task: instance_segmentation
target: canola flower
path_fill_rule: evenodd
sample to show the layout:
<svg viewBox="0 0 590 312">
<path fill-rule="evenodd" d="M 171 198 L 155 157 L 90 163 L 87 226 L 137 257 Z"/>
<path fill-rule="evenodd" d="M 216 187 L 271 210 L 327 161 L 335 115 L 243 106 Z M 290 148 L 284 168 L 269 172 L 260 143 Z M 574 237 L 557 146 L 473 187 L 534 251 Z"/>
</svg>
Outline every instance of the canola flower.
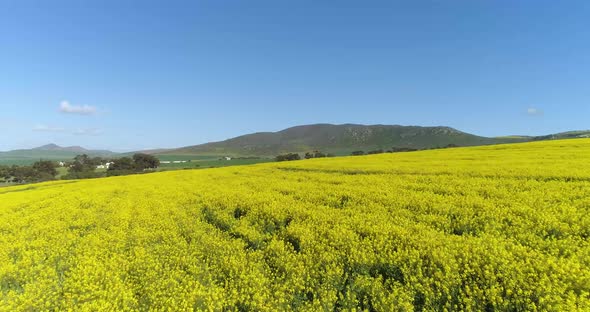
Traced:
<svg viewBox="0 0 590 312">
<path fill-rule="evenodd" d="M 300 161 L 75 181 L 64 181 L 0 188 L 0 311 L 426 311 L 590 311 L 590 139 L 569 140 Z"/>
</svg>

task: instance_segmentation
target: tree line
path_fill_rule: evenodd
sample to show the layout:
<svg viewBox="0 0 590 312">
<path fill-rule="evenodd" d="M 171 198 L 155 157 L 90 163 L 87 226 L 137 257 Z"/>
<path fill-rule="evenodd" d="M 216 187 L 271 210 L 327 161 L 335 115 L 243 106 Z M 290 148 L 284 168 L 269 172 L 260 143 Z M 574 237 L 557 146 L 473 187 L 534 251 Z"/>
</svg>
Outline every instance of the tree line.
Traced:
<svg viewBox="0 0 590 312">
<path fill-rule="evenodd" d="M 107 176 L 116 176 L 149 172 L 159 167 L 160 163 L 156 157 L 151 155 L 141 153 L 137 153 L 131 157 L 113 158 L 91 157 L 85 154 L 77 155 L 73 160 L 63 163 L 63 167 L 67 169 L 67 173 L 60 177 L 62 179 L 80 179 L 95 178 Z M 57 179 L 60 162 L 45 160 L 40 160 L 29 166 L 21 166 L 17 165 L 7 166 L 0 166 L 0 178 L 6 183 L 21 184 L 48 181 Z M 104 166 L 105 171 L 97 171 L 98 166 Z"/>
<path fill-rule="evenodd" d="M 285 154 L 277 155 L 275 158 L 276 161 L 287 161 L 300 160 L 301 158 L 300 154 L 298 153 L 287 153 Z M 317 151 L 310 152 L 306 152 L 303 157 L 303 158 L 308 159 L 315 158 L 334 157 L 335 155 L 329 153 L 325 153 L 315 150 Z"/>
<path fill-rule="evenodd" d="M 43 161 L 41 160 L 30 166 L 19 166 L 15 165 L 9 166 L 0 166 L 0 178 L 6 183 L 13 183 L 17 184 L 39 182 L 53 180 L 58 173 L 56 168 L 57 164 L 51 161 Z"/>
<path fill-rule="evenodd" d="M 377 150 L 372 150 L 367 152 L 360 150 L 354 151 L 350 154 L 353 156 L 369 155 L 374 154 L 389 153 L 408 152 L 424 150 L 440 149 L 460 147 L 459 145 L 453 144 L 452 143 L 444 146 L 438 146 L 429 148 L 425 148 L 419 149 L 420 148 L 402 147 L 394 147 L 388 150 L 379 149 Z"/>
<path fill-rule="evenodd" d="M 387 150 L 380 149 L 367 151 L 359 150 L 354 151 L 349 155 L 356 156 L 369 155 L 373 154 L 390 153 L 407 152 L 423 150 L 435 149 L 450 148 L 458 147 L 460 146 L 452 143 L 444 146 L 438 146 L 430 148 L 422 148 L 422 149 L 407 147 L 392 147 L 391 149 Z M 276 161 L 290 161 L 303 159 L 299 153 L 287 153 L 278 155 L 275 158 Z M 335 155 L 328 153 L 327 154 L 319 151 L 315 151 L 311 152 L 306 152 L 303 157 L 306 159 L 328 157 L 334 157 Z"/>
</svg>

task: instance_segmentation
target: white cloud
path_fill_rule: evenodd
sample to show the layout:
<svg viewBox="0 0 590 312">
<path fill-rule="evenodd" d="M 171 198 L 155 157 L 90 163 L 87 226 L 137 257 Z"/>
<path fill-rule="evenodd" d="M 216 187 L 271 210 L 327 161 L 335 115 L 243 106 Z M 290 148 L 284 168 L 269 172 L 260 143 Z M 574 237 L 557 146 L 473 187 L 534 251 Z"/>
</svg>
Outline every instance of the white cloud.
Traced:
<svg viewBox="0 0 590 312">
<path fill-rule="evenodd" d="M 72 132 L 75 136 L 76 135 L 97 136 L 102 134 L 102 130 L 97 128 L 88 128 L 84 129 L 78 129 Z"/>
<path fill-rule="evenodd" d="M 70 114 L 89 115 L 93 115 L 97 113 L 97 111 L 96 107 L 87 105 L 81 105 L 83 106 L 76 105 L 72 105 L 67 101 L 62 101 L 60 104 L 60 109 L 59 107 L 60 112 Z"/>
<path fill-rule="evenodd" d="M 33 129 L 33 131 L 40 132 L 62 132 L 66 131 L 66 129 L 61 127 L 57 127 L 44 125 L 38 124 L 40 125 L 36 125 Z"/>
<path fill-rule="evenodd" d="M 533 107 L 529 107 L 527 110 L 527 115 L 532 116 L 541 116 L 543 115 L 543 111 L 539 109 Z"/>
</svg>

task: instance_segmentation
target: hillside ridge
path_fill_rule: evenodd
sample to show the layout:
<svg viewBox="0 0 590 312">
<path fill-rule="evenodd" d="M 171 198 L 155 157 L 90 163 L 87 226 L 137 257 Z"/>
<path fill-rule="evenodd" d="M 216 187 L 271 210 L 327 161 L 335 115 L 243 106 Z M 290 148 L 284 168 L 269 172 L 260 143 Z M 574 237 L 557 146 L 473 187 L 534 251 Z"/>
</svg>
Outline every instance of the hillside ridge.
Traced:
<svg viewBox="0 0 590 312">
<path fill-rule="evenodd" d="M 221 141 L 189 146 L 157 152 L 152 154 L 188 154 L 219 155 L 223 154 L 265 156 L 270 156 L 287 152 L 302 152 L 318 150 L 339 155 L 344 155 L 356 150 L 386 150 L 394 147 L 425 148 L 432 148 L 450 145 L 468 146 L 518 142 L 526 141 L 524 139 L 507 137 L 503 138 L 491 138 L 474 135 L 446 126 L 410 126 L 377 124 L 373 125 L 349 124 L 333 125 L 335 124 L 319 123 L 321 124 L 300 125 L 291 127 L 275 132 L 257 132 L 243 135 Z"/>
</svg>

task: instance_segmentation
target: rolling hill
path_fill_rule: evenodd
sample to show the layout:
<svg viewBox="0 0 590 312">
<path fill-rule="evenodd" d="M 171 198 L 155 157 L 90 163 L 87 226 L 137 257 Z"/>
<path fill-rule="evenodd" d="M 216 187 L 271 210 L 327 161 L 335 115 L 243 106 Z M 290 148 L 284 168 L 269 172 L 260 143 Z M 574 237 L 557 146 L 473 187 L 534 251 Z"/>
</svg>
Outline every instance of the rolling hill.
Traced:
<svg viewBox="0 0 590 312">
<path fill-rule="evenodd" d="M 538 136 L 531 139 L 537 141 L 542 140 L 556 140 L 561 139 L 582 138 L 590 138 L 590 130 L 582 130 L 580 131 L 572 131 L 564 132 L 553 134 L 542 136 Z"/>
<path fill-rule="evenodd" d="M 271 156 L 288 152 L 304 152 L 317 150 L 338 155 L 345 155 L 355 150 L 362 150 L 367 151 L 379 149 L 387 150 L 393 147 L 405 147 L 423 149 L 444 146 L 451 144 L 462 146 L 471 146 L 528 141 L 527 138 L 512 137 L 494 138 L 483 137 L 467 133 L 448 127 L 431 127 L 388 125 L 369 125 L 347 124 L 340 125 L 324 124 L 312 124 L 292 127 L 278 132 L 261 132 L 241 136 L 222 141 L 155 152 L 154 155 L 222 155 Z"/>
<path fill-rule="evenodd" d="M 79 146 L 62 147 L 55 144 L 48 144 L 42 146 L 30 149 L 21 149 L 4 152 L 0 152 L 0 164 L 18 164 L 22 165 L 29 164 L 41 159 L 46 160 L 68 160 L 80 154 L 86 154 L 90 156 L 112 156 L 117 154 L 110 151 L 104 150 L 89 150 Z"/>
</svg>

